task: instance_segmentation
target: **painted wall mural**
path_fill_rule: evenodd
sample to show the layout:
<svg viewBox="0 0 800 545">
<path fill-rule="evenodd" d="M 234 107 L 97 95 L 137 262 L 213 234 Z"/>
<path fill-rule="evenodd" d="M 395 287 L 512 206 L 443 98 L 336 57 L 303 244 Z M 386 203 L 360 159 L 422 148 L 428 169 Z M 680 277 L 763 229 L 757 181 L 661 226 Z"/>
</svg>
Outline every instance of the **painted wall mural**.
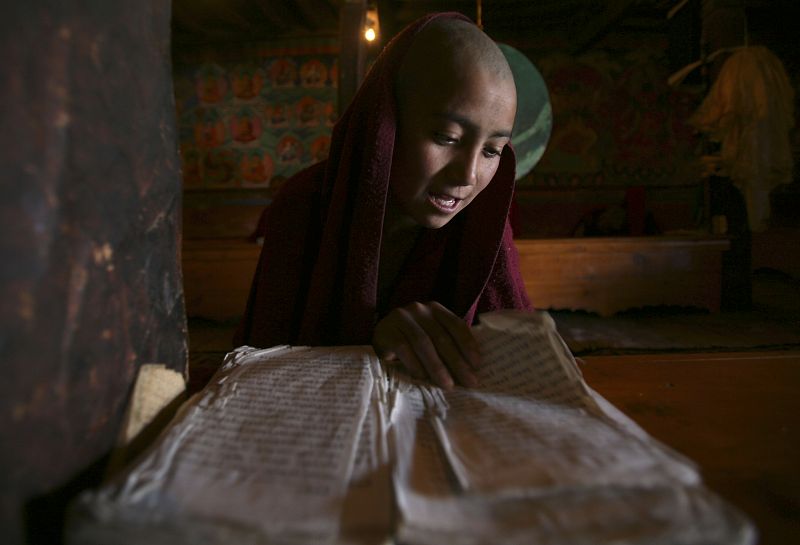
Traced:
<svg viewBox="0 0 800 545">
<path fill-rule="evenodd" d="M 174 79 L 184 186 L 185 190 L 204 189 L 265 188 L 326 157 L 329 149 L 331 130 L 337 114 L 337 43 L 333 40 L 310 44 L 229 44 L 175 55 Z"/>
<path fill-rule="evenodd" d="M 516 202 L 517 232 L 519 236 L 546 237 L 566 237 L 593 232 L 607 235 L 660 233 L 703 229 L 706 203 L 699 159 L 702 142 L 687 121 L 702 99 L 704 89 L 685 86 L 675 89 L 667 85 L 669 74 L 665 39 L 633 35 L 610 35 L 598 47 L 576 55 L 546 45 L 527 52 L 546 82 L 553 111 L 553 129 L 546 151 L 532 172 L 519 181 Z"/>
<path fill-rule="evenodd" d="M 547 84 L 553 109 L 553 131 L 546 152 L 532 174 L 522 181 L 522 185 L 570 186 L 622 185 L 658 185 L 691 182 L 697 178 L 698 139 L 687 120 L 702 98 L 698 91 L 684 88 L 672 89 L 665 83 L 669 75 L 664 48 L 658 45 L 635 46 L 628 48 L 594 50 L 578 56 L 555 53 L 541 55 L 535 62 Z"/>
</svg>

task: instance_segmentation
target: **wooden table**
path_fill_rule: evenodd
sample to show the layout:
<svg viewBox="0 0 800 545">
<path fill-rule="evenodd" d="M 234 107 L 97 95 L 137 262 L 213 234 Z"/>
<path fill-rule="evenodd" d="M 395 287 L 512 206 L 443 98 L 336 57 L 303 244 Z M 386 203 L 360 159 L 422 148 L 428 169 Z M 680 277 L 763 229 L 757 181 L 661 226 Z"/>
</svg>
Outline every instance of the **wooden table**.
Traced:
<svg viewBox="0 0 800 545">
<path fill-rule="evenodd" d="M 585 357 L 581 369 L 588 384 L 639 424 L 650 434 L 695 461 L 699 465 L 705 484 L 748 515 L 759 529 L 761 545 L 800 543 L 800 351 L 610 356 Z"/>
</svg>

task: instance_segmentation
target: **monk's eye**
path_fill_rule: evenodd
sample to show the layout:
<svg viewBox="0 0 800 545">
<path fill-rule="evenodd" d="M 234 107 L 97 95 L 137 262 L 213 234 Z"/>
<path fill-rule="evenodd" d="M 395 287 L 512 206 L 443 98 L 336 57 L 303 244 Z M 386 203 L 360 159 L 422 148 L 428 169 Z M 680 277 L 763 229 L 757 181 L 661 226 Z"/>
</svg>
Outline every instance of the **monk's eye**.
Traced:
<svg viewBox="0 0 800 545">
<path fill-rule="evenodd" d="M 502 152 L 502 148 L 489 147 L 485 147 L 483 150 L 483 155 L 488 158 L 494 158 L 500 156 Z"/>
<path fill-rule="evenodd" d="M 458 142 L 457 138 L 450 134 L 438 132 L 433 134 L 433 141 L 440 145 L 450 145 L 454 144 Z"/>
</svg>

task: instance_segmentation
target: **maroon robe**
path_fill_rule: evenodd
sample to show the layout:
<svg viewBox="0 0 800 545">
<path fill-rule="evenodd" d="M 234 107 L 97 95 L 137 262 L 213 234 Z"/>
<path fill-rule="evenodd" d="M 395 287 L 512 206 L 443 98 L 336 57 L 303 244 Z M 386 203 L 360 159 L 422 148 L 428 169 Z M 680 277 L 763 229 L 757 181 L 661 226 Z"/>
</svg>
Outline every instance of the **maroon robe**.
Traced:
<svg viewBox="0 0 800 545">
<path fill-rule="evenodd" d="M 377 321 L 382 317 L 377 305 L 380 245 L 397 122 L 394 80 L 403 58 L 416 34 L 434 17 L 466 18 L 457 13 L 428 15 L 409 26 L 387 45 L 366 77 L 353 101 L 334 128 L 329 158 L 297 174 L 284 185 L 269 208 L 264 223 L 264 244 L 243 319 L 234 342 L 264 348 L 277 344 L 323 345 L 369 344 Z M 508 217 L 514 184 L 515 162 L 512 148 L 506 145 L 493 181 L 463 210 L 441 229 L 425 229 L 399 272 L 385 311 L 413 302 L 437 301 L 471 324 L 478 313 L 504 308 L 531 309 L 522 281 Z"/>
</svg>

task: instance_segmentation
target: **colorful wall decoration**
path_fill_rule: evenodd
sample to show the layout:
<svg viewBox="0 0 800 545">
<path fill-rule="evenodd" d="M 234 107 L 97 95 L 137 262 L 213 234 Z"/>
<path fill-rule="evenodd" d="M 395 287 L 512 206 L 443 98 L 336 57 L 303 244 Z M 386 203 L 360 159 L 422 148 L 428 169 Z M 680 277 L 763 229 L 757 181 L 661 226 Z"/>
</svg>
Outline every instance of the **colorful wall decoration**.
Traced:
<svg viewBox="0 0 800 545">
<path fill-rule="evenodd" d="M 337 115 L 338 47 L 335 40 L 317 40 L 313 43 L 298 43 L 230 44 L 175 54 L 174 77 L 184 186 L 185 190 L 208 189 L 265 188 L 328 156 L 331 129 Z"/>
<path fill-rule="evenodd" d="M 670 74 L 666 57 L 666 44 L 657 41 L 643 44 L 639 41 L 628 43 L 616 43 L 575 56 L 556 52 L 542 52 L 538 55 L 531 55 L 547 83 L 553 110 L 553 130 L 547 150 L 532 174 L 522 181 L 520 185 L 572 186 L 686 184 L 697 180 L 698 140 L 687 121 L 702 97 L 701 90 L 668 87 L 666 80 Z"/>
<path fill-rule="evenodd" d="M 579 54 L 568 53 L 569 41 L 559 48 L 557 40 L 544 40 L 525 50 L 546 81 L 553 112 L 553 127 L 546 151 L 533 171 L 519 181 L 516 199 L 517 232 L 519 236 L 544 237 L 574 237 L 593 222 L 613 218 L 614 227 L 604 234 L 652 234 L 703 229 L 706 202 L 699 160 L 703 143 L 687 121 L 702 100 L 704 89 L 687 86 L 672 88 L 666 83 L 670 73 L 666 39 L 659 35 L 633 34 L 611 34 L 591 49 Z M 647 221 L 634 230 L 629 215 L 632 211 Z"/>
</svg>

